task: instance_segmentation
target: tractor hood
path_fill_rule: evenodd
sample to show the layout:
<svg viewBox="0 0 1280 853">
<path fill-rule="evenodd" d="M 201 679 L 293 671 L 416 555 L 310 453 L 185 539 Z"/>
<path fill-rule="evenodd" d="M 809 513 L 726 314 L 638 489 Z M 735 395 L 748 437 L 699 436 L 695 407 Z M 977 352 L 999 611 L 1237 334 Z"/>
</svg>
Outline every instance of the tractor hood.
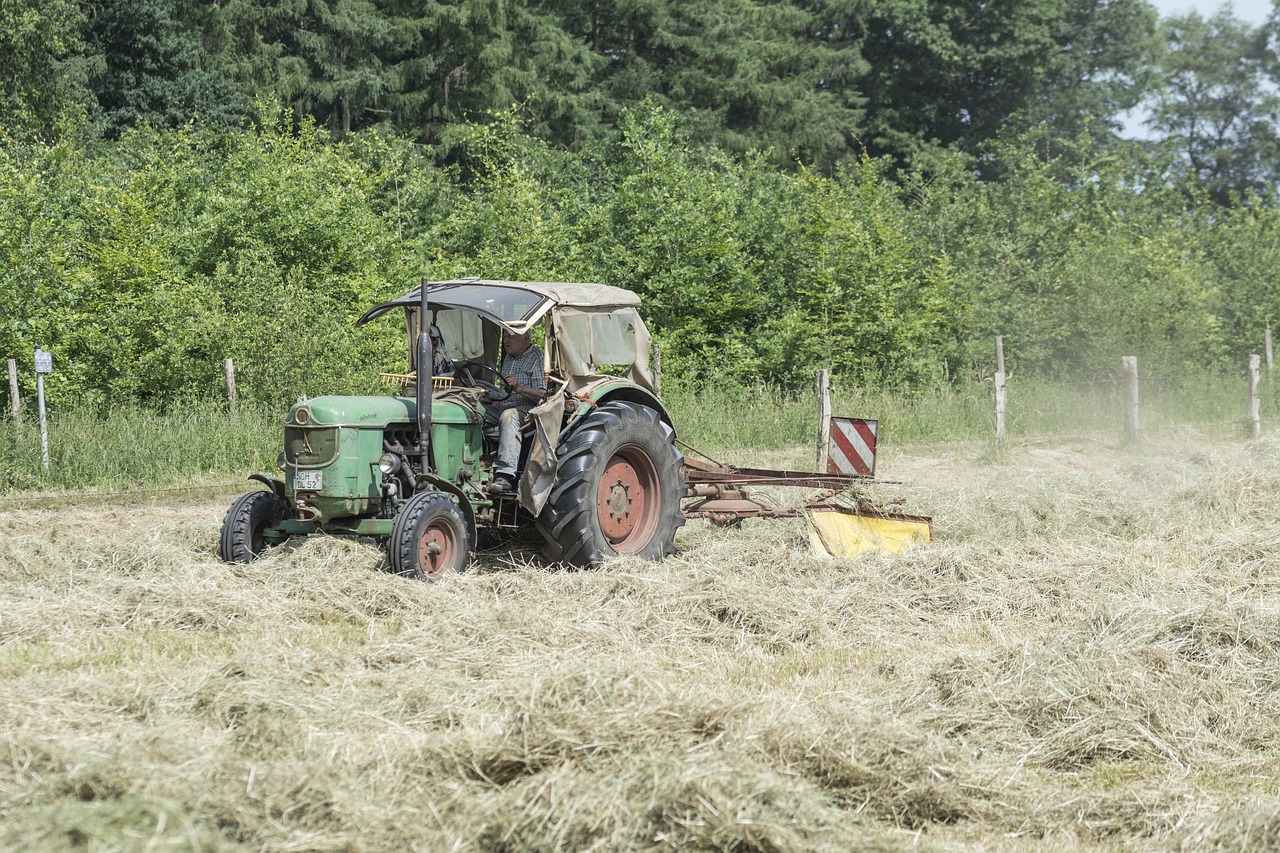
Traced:
<svg viewBox="0 0 1280 853">
<path fill-rule="evenodd" d="M 286 422 L 292 425 L 330 426 L 384 428 L 391 424 L 416 423 L 417 407 L 414 398 L 399 396 L 335 396 L 319 397 L 297 403 L 290 410 Z M 434 400 L 432 407 L 432 420 L 436 423 L 466 424 L 475 421 L 475 416 L 462 405 L 448 400 Z"/>
</svg>

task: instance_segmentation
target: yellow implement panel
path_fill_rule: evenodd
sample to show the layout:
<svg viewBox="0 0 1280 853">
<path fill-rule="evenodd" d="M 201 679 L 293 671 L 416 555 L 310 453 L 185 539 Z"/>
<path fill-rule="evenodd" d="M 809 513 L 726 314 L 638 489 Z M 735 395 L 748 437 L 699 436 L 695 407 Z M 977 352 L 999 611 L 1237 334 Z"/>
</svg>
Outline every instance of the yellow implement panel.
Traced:
<svg viewBox="0 0 1280 853">
<path fill-rule="evenodd" d="M 808 525 L 810 541 L 815 551 L 837 557 L 851 558 L 873 550 L 891 553 L 899 553 L 915 545 L 929 542 L 934 538 L 931 520 L 925 517 L 885 513 L 861 514 L 843 507 L 809 508 L 804 512 Z"/>
</svg>

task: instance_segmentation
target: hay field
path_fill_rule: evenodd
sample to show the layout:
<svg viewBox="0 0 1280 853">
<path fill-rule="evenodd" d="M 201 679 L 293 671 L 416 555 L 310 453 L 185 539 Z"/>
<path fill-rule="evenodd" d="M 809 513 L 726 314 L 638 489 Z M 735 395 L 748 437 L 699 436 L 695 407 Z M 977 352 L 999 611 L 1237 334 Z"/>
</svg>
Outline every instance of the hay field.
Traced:
<svg viewBox="0 0 1280 853">
<path fill-rule="evenodd" d="M 679 536 L 683 554 L 658 566 L 624 559 L 595 572 L 553 572 L 531 565 L 516 542 L 492 546 L 470 573 L 431 587 L 379 573 L 380 552 L 368 543 L 311 538 L 246 567 L 224 567 L 214 557 L 223 503 L 115 506 L 92 504 L 0 512 L 0 847 L 42 850 L 804 850 L 1275 849 L 1280 827 L 1280 443 L 1212 444 L 1192 433 L 1137 452 L 1094 446 L 1017 445 L 997 457 L 976 444 L 903 447 L 882 454 L 881 477 L 907 483 L 881 489 L 936 517 L 940 542 L 907 554 L 838 562 L 808 554 L 800 524 L 761 520 L 727 532 L 692 522 Z"/>
</svg>

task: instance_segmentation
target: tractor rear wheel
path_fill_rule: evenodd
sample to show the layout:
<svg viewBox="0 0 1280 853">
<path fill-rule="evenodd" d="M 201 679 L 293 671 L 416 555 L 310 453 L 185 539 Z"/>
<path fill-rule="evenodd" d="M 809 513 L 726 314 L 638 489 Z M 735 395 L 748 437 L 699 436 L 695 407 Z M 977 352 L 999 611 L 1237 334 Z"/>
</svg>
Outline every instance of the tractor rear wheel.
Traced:
<svg viewBox="0 0 1280 853">
<path fill-rule="evenodd" d="M 674 443 L 674 432 L 653 409 L 632 402 L 605 402 L 559 445 L 557 452 L 560 464 L 549 500 L 536 522 L 545 542 L 544 552 L 549 561 L 587 567 L 597 565 L 611 556 L 632 555 L 656 561 L 675 552 L 674 535 L 685 522 L 679 503 L 685 489 L 679 473 L 683 458 Z"/>
<path fill-rule="evenodd" d="M 469 525 L 461 509 L 447 493 L 427 491 L 413 495 L 395 515 L 388 547 L 391 572 L 415 578 L 435 581 L 448 574 L 463 571 L 468 564 L 472 549 Z"/>
<path fill-rule="evenodd" d="M 219 556 L 224 562 L 236 564 L 250 563 L 265 551 L 264 530 L 281 515 L 277 497 L 269 491 L 255 491 L 238 496 L 232 503 L 223 521 L 219 541 Z"/>
</svg>

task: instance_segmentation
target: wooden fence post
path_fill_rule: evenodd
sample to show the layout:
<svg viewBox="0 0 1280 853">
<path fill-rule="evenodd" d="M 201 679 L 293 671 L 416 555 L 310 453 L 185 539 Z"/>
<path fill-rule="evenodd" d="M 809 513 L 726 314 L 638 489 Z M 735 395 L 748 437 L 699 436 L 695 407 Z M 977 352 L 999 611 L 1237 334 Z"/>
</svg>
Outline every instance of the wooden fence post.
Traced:
<svg viewBox="0 0 1280 853">
<path fill-rule="evenodd" d="M 1002 336 L 995 337 L 997 368 L 994 378 L 996 430 L 995 436 L 998 443 L 1003 440 L 1005 429 L 1006 381 Z"/>
<path fill-rule="evenodd" d="M 20 426 L 22 422 L 16 362 L 16 359 L 8 359 L 8 370 L 12 415 L 14 422 Z"/>
<path fill-rule="evenodd" d="M 229 410 L 232 415 L 237 415 L 237 399 L 235 383 L 234 365 L 231 357 L 224 360 L 224 370 L 226 381 L 229 403 Z"/>
<path fill-rule="evenodd" d="M 1126 356 L 1121 358 L 1124 379 L 1125 440 L 1129 443 L 1137 443 L 1139 433 L 1139 389 L 1137 360 L 1136 356 Z"/>
<path fill-rule="evenodd" d="M 1260 372 L 1260 356 L 1252 353 L 1249 357 L 1249 407 L 1248 411 L 1253 439 L 1261 438 L 1259 394 L 1258 395 Z"/>
<path fill-rule="evenodd" d="M 828 450 L 830 438 L 830 421 L 831 413 L 829 379 L 829 372 L 825 369 L 817 371 L 815 382 L 819 407 L 819 435 L 816 452 L 817 462 L 817 471 L 826 471 Z"/>
</svg>

